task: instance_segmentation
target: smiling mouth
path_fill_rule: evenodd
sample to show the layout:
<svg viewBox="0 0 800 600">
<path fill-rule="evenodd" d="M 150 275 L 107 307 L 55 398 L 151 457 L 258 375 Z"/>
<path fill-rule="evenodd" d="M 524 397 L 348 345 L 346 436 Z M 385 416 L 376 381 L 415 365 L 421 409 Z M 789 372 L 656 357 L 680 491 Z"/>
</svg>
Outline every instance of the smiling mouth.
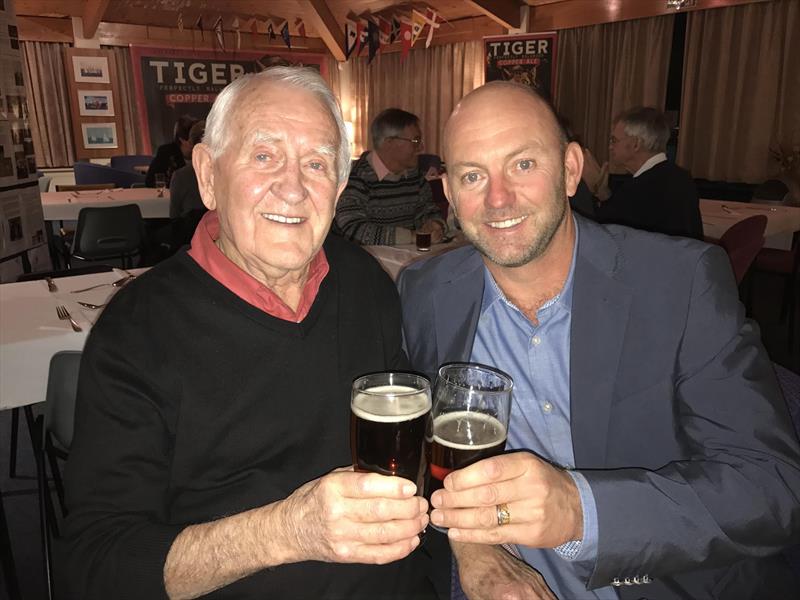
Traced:
<svg viewBox="0 0 800 600">
<path fill-rule="evenodd" d="M 279 223 L 286 224 L 299 224 L 305 221 L 305 219 L 300 217 L 287 217 L 282 215 L 267 213 L 262 213 L 262 217 L 267 220 Z"/>
<path fill-rule="evenodd" d="M 512 227 L 521 223 L 528 217 L 526 216 L 516 218 L 512 219 L 508 219 L 501 221 L 487 222 L 486 224 L 490 227 L 496 229 L 506 229 Z"/>
</svg>

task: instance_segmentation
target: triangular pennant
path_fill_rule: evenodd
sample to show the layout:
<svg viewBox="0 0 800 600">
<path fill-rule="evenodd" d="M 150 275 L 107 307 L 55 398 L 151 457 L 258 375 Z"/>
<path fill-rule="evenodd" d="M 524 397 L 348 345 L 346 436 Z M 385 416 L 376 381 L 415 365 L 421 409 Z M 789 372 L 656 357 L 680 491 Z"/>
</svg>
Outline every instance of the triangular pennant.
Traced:
<svg viewBox="0 0 800 600">
<path fill-rule="evenodd" d="M 214 24 L 213 29 L 218 47 L 224 52 L 226 51 L 224 41 L 224 35 L 222 17 L 220 16 Z"/>
<path fill-rule="evenodd" d="M 377 18 L 379 22 L 380 34 L 380 42 L 382 46 L 391 44 L 391 39 L 392 25 L 390 21 L 382 16 L 378 15 Z"/>
<path fill-rule="evenodd" d="M 241 38 L 240 23 L 238 17 L 234 17 L 232 24 L 232 28 L 235 34 L 236 48 L 237 50 L 241 48 Z"/>
<path fill-rule="evenodd" d="M 267 33 L 269 37 L 270 40 L 274 40 L 276 39 L 275 26 L 272 20 L 271 19 L 267 21 Z"/>
<path fill-rule="evenodd" d="M 401 23 L 400 18 L 395 15 L 392 18 L 391 26 L 390 43 L 394 43 L 396 41 L 400 39 L 400 33 Z"/>
<path fill-rule="evenodd" d="M 357 23 L 353 20 L 349 18 L 345 20 L 345 49 L 346 57 L 349 58 L 351 54 L 356 47 L 358 40 L 358 32 Z"/>
<path fill-rule="evenodd" d="M 380 48 L 380 30 L 378 25 L 373 20 L 369 20 L 367 25 L 368 29 L 368 44 L 369 52 L 368 65 L 373 60 Z"/>
<path fill-rule="evenodd" d="M 303 18 L 298 17 L 295 22 L 295 25 L 297 29 L 299 36 L 304 37 L 306 37 L 305 25 L 302 19 Z"/>
<path fill-rule="evenodd" d="M 401 52 L 401 57 L 400 59 L 401 63 L 405 60 L 413 44 L 412 41 L 412 24 L 409 18 L 403 17 L 401 19 L 400 30 Z"/>
<path fill-rule="evenodd" d="M 250 24 L 250 30 L 251 32 L 254 36 L 258 34 L 258 21 L 256 18 L 252 18 Z"/>
<path fill-rule="evenodd" d="M 412 31 L 411 45 L 413 46 L 417 40 L 420 36 L 423 30 L 426 23 L 426 16 L 414 9 L 412 10 L 411 33 Z"/>
<path fill-rule="evenodd" d="M 366 20 L 359 16 L 356 21 L 357 29 L 357 40 L 355 50 L 356 55 L 359 55 L 363 48 L 366 44 L 367 28 L 367 24 Z"/>
<path fill-rule="evenodd" d="M 291 50 L 291 38 L 288 24 L 288 20 L 284 22 L 284 23 L 281 29 L 281 35 L 286 46 Z"/>
<path fill-rule="evenodd" d="M 203 15 L 199 16 L 195 24 L 195 27 L 200 30 L 201 36 L 201 38 L 204 42 L 204 37 L 203 20 L 202 16 Z"/>
<path fill-rule="evenodd" d="M 429 26 L 429 28 L 426 40 L 425 47 L 428 48 L 430 47 L 433 37 L 435 29 L 440 27 L 440 25 L 437 21 L 438 13 L 434 10 L 429 7 L 426 11 L 426 20 Z"/>
<path fill-rule="evenodd" d="M 183 16 L 181 12 L 179 12 L 177 20 L 177 29 L 182 32 L 184 28 Z"/>
</svg>

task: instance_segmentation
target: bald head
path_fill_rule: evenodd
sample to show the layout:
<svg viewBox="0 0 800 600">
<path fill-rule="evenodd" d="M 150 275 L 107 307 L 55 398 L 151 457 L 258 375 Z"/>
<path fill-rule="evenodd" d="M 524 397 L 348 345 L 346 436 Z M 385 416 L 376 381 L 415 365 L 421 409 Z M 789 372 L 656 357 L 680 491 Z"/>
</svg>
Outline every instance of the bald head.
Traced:
<svg viewBox="0 0 800 600">
<path fill-rule="evenodd" d="M 561 126 L 554 109 L 548 100 L 531 87 L 510 81 L 492 81 L 470 92 L 459 102 L 449 117 L 445 127 L 443 141 L 445 160 L 449 162 L 451 158 L 450 146 L 454 130 L 470 122 L 481 123 L 487 115 L 496 114 L 500 111 L 519 114 L 522 121 L 522 115 L 534 113 L 541 117 L 541 121 L 550 131 L 553 140 L 563 152 L 568 142 L 566 134 Z"/>
</svg>

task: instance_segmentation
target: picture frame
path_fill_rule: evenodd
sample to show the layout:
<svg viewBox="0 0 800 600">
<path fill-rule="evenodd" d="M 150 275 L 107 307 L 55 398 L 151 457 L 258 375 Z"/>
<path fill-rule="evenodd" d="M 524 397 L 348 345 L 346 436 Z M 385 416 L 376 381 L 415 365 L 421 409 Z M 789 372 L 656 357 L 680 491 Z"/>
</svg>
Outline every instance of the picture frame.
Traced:
<svg viewBox="0 0 800 600">
<path fill-rule="evenodd" d="M 106 56 L 73 56 L 72 59 L 73 64 L 74 80 L 80 83 L 110 83 L 108 60 Z"/>
<path fill-rule="evenodd" d="M 79 111 L 81 116 L 115 116 L 112 90 L 77 90 L 78 97 Z"/>
<path fill-rule="evenodd" d="M 89 149 L 118 148 L 118 142 L 116 124 L 113 122 L 99 122 L 95 123 L 85 123 L 81 124 L 83 143 L 84 148 Z"/>
</svg>

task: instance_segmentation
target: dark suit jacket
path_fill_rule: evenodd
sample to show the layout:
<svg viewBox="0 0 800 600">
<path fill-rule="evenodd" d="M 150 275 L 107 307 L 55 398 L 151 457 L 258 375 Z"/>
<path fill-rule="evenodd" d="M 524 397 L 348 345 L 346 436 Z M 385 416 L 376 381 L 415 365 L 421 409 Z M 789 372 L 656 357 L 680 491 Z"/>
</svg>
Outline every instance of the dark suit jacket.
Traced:
<svg viewBox="0 0 800 600">
<path fill-rule="evenodd" d="M 620 224 L 647 231 L 703 240 L 703 232 L 697 190 L 690 173 L 667 160 L 656 165 L 635 178 L 631 178 L 623 183 L 606 202 L 601 203 L 595 210 L 596 220 L 600 222 Z"/>
<path fill-rule="evenodd" d="M 653 584 L 619 588 L 622 598 L 759 598 L 798 597 L 790 571 L 781 556 L 772 557 L 800 534 L 800 451 L 772 367 L 761 344 L 757 327 L 744 317 L 727 257 L 721 249 L 692 240 L 648 234 L 620 226 L 601 226 L 576 216 L 580 235 L 574 275 L 570 357 L 571 426 L 576 467 L 587 477 L 595 496 L 599 522 L 598 559 L 584 574 L 589 589 L 609 585 L 613 579 L 649 575 Z M 470 359 L 483 291 L 483 259 L 470 245 L 405 268 L 399 279 L 407 347 L 414 367 L 432 376 L 441 363 Z"/>
</svg>

